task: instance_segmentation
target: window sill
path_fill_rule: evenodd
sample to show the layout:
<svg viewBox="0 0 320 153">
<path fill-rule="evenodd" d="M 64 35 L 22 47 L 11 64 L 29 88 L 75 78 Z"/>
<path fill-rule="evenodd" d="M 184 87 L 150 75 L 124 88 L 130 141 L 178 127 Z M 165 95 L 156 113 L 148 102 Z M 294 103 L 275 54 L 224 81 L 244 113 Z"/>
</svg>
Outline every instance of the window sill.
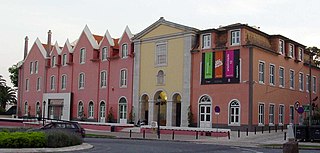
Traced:
<svg viewBox="0 0 320 153">
<path fill-rule="evenodd" d="M 264 124 L 260 123 L 258 123 L 258 126 L 264 126 Z"/>
<path fill-rule="evenodd" d="M 228 126 L 240 126 L 240 124 L 228 124 Z"/>
</svg>

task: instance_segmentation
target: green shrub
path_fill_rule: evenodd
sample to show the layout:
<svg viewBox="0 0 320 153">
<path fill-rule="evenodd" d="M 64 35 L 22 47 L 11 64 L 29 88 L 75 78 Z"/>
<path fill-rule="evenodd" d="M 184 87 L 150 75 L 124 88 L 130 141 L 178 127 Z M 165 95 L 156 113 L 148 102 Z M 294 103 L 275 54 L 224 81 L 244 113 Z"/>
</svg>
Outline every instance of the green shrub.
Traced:
<svg viewBox="0 0 320 153">
<path fill-rule="evenodd" d="M 46 139 L 46 147 L 53 147 L 51 148 L 62 147 L 78 145 L 82 144 L 83 140 L 79 133 L 77 134 L 73 132 L 62 130 L 58 130 L 55 129 L 51 130 L 45 131 Z"/>
<path fill-rule="evenodd" d="M 46 138 L 44 133 L 42 132 L 4 132 L 0 132 L 0 148 L 17 148 L 44 147 L 46 143 Z"/>
</svg>

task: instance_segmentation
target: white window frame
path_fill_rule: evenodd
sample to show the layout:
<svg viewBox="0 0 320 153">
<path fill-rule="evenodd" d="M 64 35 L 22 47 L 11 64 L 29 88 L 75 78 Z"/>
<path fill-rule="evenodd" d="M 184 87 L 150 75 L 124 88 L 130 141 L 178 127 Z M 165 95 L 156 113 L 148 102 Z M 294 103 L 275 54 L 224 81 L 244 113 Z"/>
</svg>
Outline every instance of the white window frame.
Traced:
<svg viewBox="0 0 320 153">
<path fill-rule="evenodd" d="M 101 60 L 103 61 L 107 60 L 108 56 L 108 48 L 109 47 L 105 46 L 102 48 L 101 55 Z"/>
<path fill-rule="evenodd" d="M 207 49 L 211 48 L 211 34 L 209 33 L 205 33 L 207 34 L 203 34 L 201 38 L 202 38 L 202 49 Z"/>
<path fill-rule="evenodd" d="M 36 87 L 36 91 L 40 91 L 41 89 L 41 78 L 39 77 L 37 78 Z"/>
<path fill-rule="evenodd" d="M 51 90 L 55 90 L 55 76 L 54 75 L 50 77 L 50 88 Z"/>
<path fill-rule="evenodd" d="M 78 89 L 84 89 L 85 85 L 85 75 L 82 71 L 79 75 L 78 84 Z"/>
<path fill-rule="evenodd" d="M 25 89 L 28 93 L 29 89 L 29 79 L 26 79 L 25 85 Z"/>
<path fill-rule="evenodd" d="M 240 126 L 241 124 L 241 106 L 240 101 L 236 99 L 233 99 L 229 102 L 228 107 L 228 125 L 231 126 Z M 233 102 L 235 102 L 239 105 L 236 105 L 232 106 Z M 232 114 L 232 110 L 235 110 L 234 114 Z M 234 122 L 231 121 L 232 117 L 234 119 Z M 237 118 L 238 118 L 238 122 L 235 121 L 236 119 Z M 238 114 L 237 115 L 236 110 L 238 110 Z"/>
<path fill-rule="evenodd" d="M 157 78 L 156 76 L 157 80 L 157 85 L 164 85 L 165 83 L 165 74 L 163 70 L 159 70 L 157 74 Z M 162 72 L 162 74 L 159 73 Z"/>
<path fill-rule="evenodd" d="M 282 104 L 279 105 L 279 109 L 278 124 L 280 125 L 284 125 L 284 120 L 285 110 L 285 106 Z"/>
<path fill-rule="evenodd" d="M 100 87 L 102 88 L 106 88 L 107 84 L 107 72 L 105 71 L 101 71 L 100 74 Z"/>
<path fill-rule="evenodd" d="M 301 72 L 299 72 L 299 91 L 304 91 L 304 74 Z"/>
<path fill-rule="evenodd" d="M 236 30 L 232 30 L 230 31 L 231 41 L 231 46 L 240 45 L 241 43 L 241 30 L 239 29 L 234 29 Z"/>
<path fill-rule="evenodd" d="M 127 119 L 127 110 L 128 112 L 127 108 L 128 110 L 127 103 L 128 103 L 126 98 L 125 97 L 121 97 L 119 100 L 119 119 Z M 125 101 L 125 103 L 122 103 L 121 100 L 124 99 Z"/>
<path fill-rule="evenodd" d="M 24 104 L 24 112 L 25 116 L 28 116 L 29 109 L 27 100 Z"/>
<path fill-rule="evenodd" d="M 56 56 L 52 56 L 51 61 L 51 67 L 55 67 L 56 65 Z"/>
<path fill-rule="evenodd" d="M 298 53 L 298 60 L 301 61 L 303 60 L 303 49 L 300 47 L 299 46 Z"/>
<path fill-rule="evenodd" d="M 317 89 L 316 84 L 317 86 L 317 81 L 316 76 L 312 76 L 312 89 L 313 93 L 316 93 Z"/>
<path fill-rule="evenodd" d="M 89 119 L 93 119 L 94 117 L 94 105 L 93 101 L 90 101 L 88 107 L 88 117 Z"/>
<path fill-rule="evenodd" d="M 127 58 L 128 56 L 128 44 L 126 43 L 124 44 L 122 44 L 121 47 L 121 58 Z"/>
<path fill-rule="evenodd" d="M 66 90 L 67 82 L 67 75 L 65 74 L 64 73 L 61 77 L 61 88 L 62 90 Z"/>
<path fill-rule="evenodd" d="M 294 107 L 295 106 L 291 105 L 289 107 L 289 122 L 290 124 L 294 124 L 294 118 L 295 112 Z"/>
<path fill-rule="evenodd" d="M 259 59 L 258 70 L 258 74 L 259 82 L 260 84 L 264 84 L 265 80 L 265 62 L 264 61 L 260 61 Z M 263 70 L 260 69 L 263 68 Z M 261 66 L 262 64 L 262 68 Z"/>
<path fill-rule="evenodd" d="M 79 56 L 80 54 L 79 58 L 79 62 L 80 64 L 84 64 L 86 59 L 86 49 L 84 48 L 82 48 L 81 47 L 80 52 Z"/>
<path fill-rule="evenodd" d="M 127 72 L 128 74 L 127 69 L 121 69 L 120 72 L 120 88 L 126 88 L 127 86 L 127 77 L 128 76 Z"/>
<path fill-rule="evenodd" d="M 263 126 L 265 123 L 265 104 L 263 103 L 258 103 L 258 126 Z M 261 108 L 262 105 L 262 109 Z M 260 111 L 262 110 L 262 112 Z"/>
<path fill-rule="evenodd" d="M 62 57 L 62 65 L 65 66 L 67 65 L 67 54 L 63 54 Z"/>
<path fill-rule="evenodd" d="M 295 73 L 293 69 L 290 69 L 289 72 L 289 85 L 290 89 L 295 89 L 295 76 L 294 78 L 295 74 Z"/>
<path fill-rule="evenodd" d="M 77 117 L 80 118 L 84 115 L 84 103 L 80 100 L 78 103 L 77 113 Z"/>
<path fill-rule="evenodd" d="M 306 92 L 309 92 L 311 89 L 310 90 L 311 86 L 309 83 L 309 74 L 307 74 L 306 77 Z"/>
<path fill-rule="evenodd" d="M 295 48 L 294 44 L 290 43 L 289 44 L 289 56 L 290 58 L 294 58 L 294 52 Z"/>
<path fill-rule="evenodd" d="M 41 115 L 41 110 L 40 103 L 41 102 L 37 101 L 35 107 L 35 113 L 36 117 L 40 117 Z"/>
<path fill-rule="evenodd" d="M 105 101 L 101 101 L 99 105 L 99 120 L 98 118 L 99 122 L 102 122 L 101 118 L 105 118 L 106 114 L 106 105 Z"/>
<path fill-rule="evenodd" d="M 34 72 L 33 68 L 34 64 L 33 66 L 33 62 L 30 62 L 30 66 L 29 64 L 30 68 L 30 74 L 33 74 L 33 70 Z"/>
<path fill-rule="evenodd" d="M 160 43 L 156 43 L 155 48 L 155 65 L 158 66 L 166 66 L 168 61 L 168 47 L 167 42 L 162 42 Z M 165 49 L 166 50 L 161 50 L 161 49 Z"/>
<path fill-rule="evenodd" d="M 279 87 L 284 88 L 285 86 L 285 68 L 280 66 L 279 69 Z"/>
<path fill-rule="evenodd" d="M 279 52 L 282 56 L 285 52 L 284 53 L 285 50 L 285 45 L 284 40 L 280 39 L 279 40 Z"/>
<path fill-rule="evenodd" d="M 275 122 L 275 105 L 272 103 L 270 103 L 269 106 L 269 126 L 274 126 Z"/>
<path fill-rule="evenodd" d="M 35 69 L 34 67 L 35 74 L 38 74 L 39 66 L 39 65 L 38 61 L 35 61 L 34 65 Z"/>
<path fill-rule="evenodd" d="M 275 86 L 275 65 L 274 64 L 270 64 L 269 67 L 269 84 L 273 86 Z"/>
</svg>

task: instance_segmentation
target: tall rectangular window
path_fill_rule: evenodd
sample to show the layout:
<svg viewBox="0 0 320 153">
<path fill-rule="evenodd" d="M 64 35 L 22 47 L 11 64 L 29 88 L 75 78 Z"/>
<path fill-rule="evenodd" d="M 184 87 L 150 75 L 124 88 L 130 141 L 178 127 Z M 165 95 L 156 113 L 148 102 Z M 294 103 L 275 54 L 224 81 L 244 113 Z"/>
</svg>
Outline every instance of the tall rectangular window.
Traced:
<svg viewBox="0 0 320 153">
<path fill-rule="evenodd" d="M 61 78 L 61 89 L 64 90 L 66 89 L 67 77 L 66 75 L 62 75 Z"/>
<path fill-rule="evenodd" d="M 67 54 L 63 54 L 62 59 L 62 65 L 65 66 L 67 65 Z"/>
<path fill-rule="evenodd" d="M 289 113 L 290 123 L 293 124 L 294 122 L 294 107 L 292 106 L 290 106 L 290 111 L 289 109 L 290 112 Z"/>
<path fill-rule="evenodd" d="M 127 71 L 125 70 L 121 70 L 120 73 L 120 87 L 126 87 L 127 85 Z"/>
<path fill-rule="evenodd" d="M 299 90 L 302 91 L 304 90 L 304 76 L 302 72 L 300 72 L 299 75 Z"/>
<path fill-rule="evenodd" d="M 312 89 L 313 93 L 316 93 L 317 88 L 316 87 L 316 81 L 317 83 L 316 78 L 314 75 L 312 78 L 312 84 L 313 88 Z"/>
<path fill-rule="evenodd" d="M 37 78 L 36 89 L 37 91 L 41 91 L 40 90 L 41 81 L 40 78 Z"/>
<path fill-rule="evenodd" d="M 241 41 L 240 37 L 241 39 L 240 35 L 241 36 L 240 34 L 240 30 L 235 30 L 231 31 L 231 45 L 240 45 L 240 39 Z"/>
<path fill-rule="evenodd" d="M 79 76 L 79 89 L 83 89 L 85 85 L 85 77 L 83 73 L 80 73 Z"/>
<path fill-rule="evenodd" d="M 289 44 L 289 57 L 293 58 L 294 56 L 294 45 L 293 44 Z"/>
<path fill-rule="evenodd" d="M 279 105 L 279 125 L 283 125 L 284 121 L 284 105 Z"/>
<path fill-rule="evenodd" d="M 274 122 L 274 105 L 272 104 L 270 104 L 269 109 L 269 124 L 272 124 L 273 126 Z"/>
<path fill-rule="evenodd" d="M 270 85 L 275 85 L 275 66 L 274 65 L 270 65 L 269 72 L 269 81 Z"/>
<path fill-rule="evenodd" d="M 26 79 L 25 86 L 25 90 L 28 91 L 29 91 L 29 79 Z"/>
<path fill-rule="evenodd" d="M 290 83 L 290 89 L 294 89 L 294 71 L 292 70 L 290 70 L 290 77 L 289 75 Z"/>
<path fill-rule="evenodd" d="M 264 83 L 264 78 L 265 68 L 264 64 L 266 64 L 264 62 L 260 61 L 259 64 L 259 83 Z"/>
<path fill-rule="evenodd" d="M 280 67 L 279 70 L 279 85 L 280 87 L 284 87 L 285 86 L 285 82 L 284 73 L 285 72 L 283 67 Z"/>
<path fill-rule="evenodd" d="M 205 49 L 211 48 L 211 34 L 206 34 L 202 35 L 202 48 Z"/>
<path fill-rule="evenodd" d="M 127 44 L 124 44 L 122 45 L 121 54 L 122 52 L 121 57 L 123 58 L 127 58 L 128 56 L 128 48 Z"/>
<path fill-rule="evenodd" d="M 34 65 L 35 69 L 35 74 L 38 74 L 38 70 L 39 64 L 38 66 L 38 61 L 35 61 L 35 67 Z"/>
<path fill-rule="evenodd" d="M 33 62 L 30 62 L 30 74 L 33 74 Z"/>
<path fill-rule="evenodd" d="M 55 90 L 55 76 L 51 76 L 50 81 L 50 88 L 51 90 Z"/>
<path fill-rule="evenodd" d="M 259 108 L 258 112 L 259 110 L 258 115 L 258 124 L 260 125 L 264 125 L 264 104 L 259 104 Z"/>
<path fill-rule="evenodd" d="M 79 59 L 80 63 L 81 64 L 85 63 L 86 52 L 85 48 L 81 48 L 83 49 L 80 49 L 80 61 Z"/>
<path fill-rule="evenodd" d="M 55 67 L 56 63 L 56 57 L 54 55 L 51 60 L 51 67 Z"/>
<path fill-rule="evenodd" d="M 311 88 L 311 85 L 309 83 L 310 79 L 309 81 L 310 78 L 309 75 L 306 75 L 306 92 L 309 92 Z"/>
<path fill-rule="evenodd" d="M 108 56 L 108 48 L 107 47 L 103 47 L 102 50 L 102 56 L 101 54 L 102 61 L 106 60 Z"/>
<path fill-rule="evenodd" d="M 284 45 L 284 41 L 283 40 L 279 40 L 279 52 L 280 54 L 284 54 L 285 46 Z"/>
<path fill-rule="evenodd" d="M 165 43 L 159 43 L 161 44 L 157 44 L 156 47 L 156 65 L 159 66 L 163 66 L 167 64 L 167 44 Z"/>
<path fill-rule="evenodd" d="M 298 59 L 298 60 L 302 61 L 303 59 L 303 49 L 301 48 L 299 48 Z"/>
<path fill-rule="evenodd" d="M 100 75 L 100 86 L 102 87 L 106 87 L 106 83 L 107 83 L 106 79 L 107 75 L 106 77 L 106 71 L 102 71 Z"/>
</svg>

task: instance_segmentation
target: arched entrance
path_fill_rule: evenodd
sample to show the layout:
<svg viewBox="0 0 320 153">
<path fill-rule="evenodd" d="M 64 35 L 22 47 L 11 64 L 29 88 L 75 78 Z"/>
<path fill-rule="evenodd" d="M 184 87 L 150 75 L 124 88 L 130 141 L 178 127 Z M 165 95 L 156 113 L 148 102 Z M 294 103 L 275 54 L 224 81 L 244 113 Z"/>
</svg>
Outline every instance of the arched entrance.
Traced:
<svg viewBox="0 0 320 153">
<path fill-rule="evenodd" d="M 201 128 L 211 128 L 212 126 L 211 111 L 212 113 L 212 102 L 210 97 L 206 95 L 205 95 L 201 97 L 199 101 L 199 123 Z"/>
<path fill-rule="evenodd" d="M 139 118 L 141 122 L 144 122 L 144 124 L 148 124 L 148 118 L 149 114 L 148 116 L 149 110 L 149 99 L 148 95 L 144 94 L 141 98 L 140 105 L 140 114 Z"/>
<path fill-rule="evenodd" d="M 181 98 L 180 94 L 174 94 L 172 100 L 173 100 L 172 111 L 173 112 L 172 115 L 172 125 L 175 126 L 179 127 L 181 124 Z"/>
<path fill-rule="evenodd" d="M 154 107 L 153 111 L 154 109 L 153 120 L 156 121 L 157 121 L 158 117 L 159 114 L 160 116 L 160 125 L 162 126 L 166 126 L 166 122 L 167 108 L 167 96 L 165 92 L 163 91 L 160 91 L 156 92 L 156 93 L 154 97 Z M 159 103 L 160 103 L 160 111 L 159 113 L 158 110 L 159 105 L 156 104 Z"/>
</svg>

